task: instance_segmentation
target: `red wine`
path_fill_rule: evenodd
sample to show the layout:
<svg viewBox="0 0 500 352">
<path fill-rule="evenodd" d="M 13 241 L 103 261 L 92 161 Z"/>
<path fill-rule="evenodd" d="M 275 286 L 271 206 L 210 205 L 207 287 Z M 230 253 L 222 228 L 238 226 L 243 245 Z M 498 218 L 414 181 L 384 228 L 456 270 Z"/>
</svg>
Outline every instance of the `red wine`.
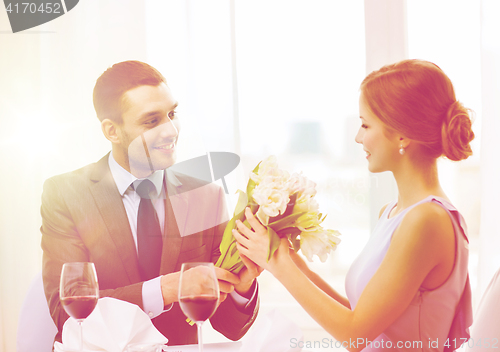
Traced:
<svg viewBox="0 0 500 352">
<path fill-rule="evenodd" d="M 208 319 L 212 316 L 216 309 L 218 300 L 216 296 L 209 295 L 211 296 L 190 296 L 181 298 L 179 302 L 182 310 L 191 320 L 196 321 L 204 321 Z"/>
<path fill-rule="evenodd" d="M 61 302 L 66 312 L 72 317 L 77 320 L 82 320 L 86 318 L 90 315 L 94 309 L 97 303 L 97 296 L 75 296 L 73 297 L 66 297 L 61 299 Z"/>
</svg>

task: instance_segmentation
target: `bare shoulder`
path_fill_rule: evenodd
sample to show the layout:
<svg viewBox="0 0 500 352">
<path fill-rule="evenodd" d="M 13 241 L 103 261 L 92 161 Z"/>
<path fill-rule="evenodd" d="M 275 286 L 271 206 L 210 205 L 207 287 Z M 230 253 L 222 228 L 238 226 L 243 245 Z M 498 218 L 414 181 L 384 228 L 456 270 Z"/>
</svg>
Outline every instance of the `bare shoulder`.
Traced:
<svg viewBox="0 0 500 352">
<path fill-rule="evenodd" d="M 434 244 L 438 246 L 454 244 L 454 231 L 452 222 L 448 213 L 444 208 L 437 204 L 432 202 L 427 202 L 418 205 L 406 213 L 399 227 L 397 232 L 411 241 L 425 241 L 427 248 L 429 244 Z"/>
<path fill-rule="evenodd" d="M 441 206 L 433 202 L 426 202 L 416 206 L 412 209 L 405 215 L 404 219 L 410 221 L 416 221 L 423 222 L 425 226 L 425 224 L 435 225 L 442 222 L 451 224 L 451 221 L 447 211 Z"/>
</svg>

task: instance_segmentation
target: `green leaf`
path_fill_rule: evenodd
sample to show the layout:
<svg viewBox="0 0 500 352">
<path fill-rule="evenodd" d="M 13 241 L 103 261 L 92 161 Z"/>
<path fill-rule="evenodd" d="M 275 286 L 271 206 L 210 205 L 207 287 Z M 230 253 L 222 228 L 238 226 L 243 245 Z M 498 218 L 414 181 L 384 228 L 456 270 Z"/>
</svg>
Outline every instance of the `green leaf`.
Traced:
<svg viewBox="0 0 500 352">
<path fill-rule="evenodd" d="M 236 247 L 236 241 L 233 235 L 232 230 L 236 228 L 236 220 L 241 220 L 246 227 L 251 228 L 251 226 L 245 218 L 244 212 L 245 206 L 243 202 L 246 197 L 245 192 L 239 191 L 239 197 L 238 204 L 236 207 L 235 214 L 226 226 L 220 246 L 221 255 L 218 259 L 215 265 L 222 268 L 230 271 L 233 273 L 238 274 L 240 270 L 244 267 Z"/>
<path fill-rule="evenodd" d="M 259 209 L 259 205 L 253 201 L 251 201 L 248 203 L 248 207 L 249 206 L 252 213 L 253 214 L 255 215 L 258 209 Z"/>
<path fill-rule="evenodd" d="M 281 239 L 280 238 L 274 230 L 270 227 L 268 227 L 268 234 L 270 242 L 269 245 L 268 256 L 267 261 L 269 261 L 276 251 L 279 248 Z"/>
<path fill-rule="evenodd" d="M 249 200 L 251 200 L 253 195 L 253 191 L 256 186 L 256 183 L 250 177 L 247 186 L 247 196 Z M 261 162 L 259 162 L 259 164 L 254 168 L 253 173 L 257 173 L 259 169 Z"/>
<path fill-rule="evenodd" d="M 237 263 L 242 260 L 239 256 L 239 252 L 237 251 L 236 242 L 235 240 L 234 240 L 225 254 L 222 260 L 221 261 L 222 256 L 220 257 L 218 262 L 215 265 L 224 269 L 229 270 Z"/>
<path fill-rule="evenodd" d="M 243 211 L 233 217 L 228 223 L 224 231 L 220 246 L 219 246 L 221 254 L 216 263 L 215 266 L 225 268 L 225 263 L 230 260 L 230 253 L 229 251 L 231 246 L 235 246 L 236 241 L 231 231 L 236 228 L 236 219 L 240 219 L 244 216 Z"/>
<path fill-rule="evenodd" d="M 246 193 L 240 190 L 238 190 L 239 196 L 236 206 L 235 205 L 234 216 L 235 216 L 240 213 L 243 212 L 248 203 L 248 199 Z"/>
<path fill-rule="evenodd" d="M 220 248 L 221 255 L 216 262 L 215 266 L 228 270 L 234 273 L 231 269 L 234 265 L 241 261 L 239 254 L 236 247 L 236 241 L 233 235 L 232 230 L 236 228 L 236 220 L 243 220 L 244 216 L 244 210 L 234 216 L 228 223 L 224 231 L 223 237 L 221 241 Z"/>
<path fill-rule="evenodd" d="M 253 171 L 251 172 L 256 173 L 259 171 L 260 165 L 262 162 L 263 161 L 260 161 L 253 170 Z"/>
<path fill-rule="evenodd" d="M 299 212 L 301 213 L 296 213 L 272 222 L 268 224 L 268 226 L 273 228 L 276 232 L 284 228 L 288 227 L 292 224 L 301 216 L 307 213 L 305 212 Z M 275 218 L 274 217 L 269 220 L 274 220 Z"/>
<path fill-rule="evenodd" d="M 231 258 L 233 258 L 237 252 L 237 248 L 235 245 L 231 250 Z"/>
<path fill-rule="evenodd" d="M 224 231 L 220 246 L 219 246 L 221 254 L 216 264 L 214 264 L 218 267 L 221 267 L 221 265 L 224 261 L 227 255 L 230 246 L 233 241 L 235 241 L 232 231 L 235 227 L 235 222 L 238 216 L 234 216 L 228 223 Z"/>
<path fill-rule="evenodd" d="M 276 231 L 277 233 L 280 237 L 281 238 L 285 236 L 298 236 L 302 231 L 296 227 L 286 227 L 288 228 L 284 228 L 278 231 Z"/>
</svg>

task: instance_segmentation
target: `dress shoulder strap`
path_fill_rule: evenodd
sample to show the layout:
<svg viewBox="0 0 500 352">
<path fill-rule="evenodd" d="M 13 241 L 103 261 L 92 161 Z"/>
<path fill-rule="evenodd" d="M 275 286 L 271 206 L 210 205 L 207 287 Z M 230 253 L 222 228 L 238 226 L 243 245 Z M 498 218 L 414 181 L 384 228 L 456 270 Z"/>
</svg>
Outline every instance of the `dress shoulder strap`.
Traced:
<svg viewBox="0 0 500 352">
<path fill-rule="evenodd" d="M 468 234 L 467 227 L 465 221 L 463 217 L 460 213 L 450 202 L 445 199 L 435 196 L 430 196 L 430 201 L 440 205 L 450 214 L 455 225 L 457 225 L 460 229 L 465 239 L 469 244 L 468 238 Z"/>
</svg>

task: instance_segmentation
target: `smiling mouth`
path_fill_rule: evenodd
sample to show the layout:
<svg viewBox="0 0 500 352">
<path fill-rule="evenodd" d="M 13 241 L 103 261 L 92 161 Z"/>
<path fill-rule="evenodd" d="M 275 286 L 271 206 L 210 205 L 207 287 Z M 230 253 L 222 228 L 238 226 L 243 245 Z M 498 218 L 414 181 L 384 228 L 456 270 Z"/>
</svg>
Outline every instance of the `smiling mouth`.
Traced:
<svg viewBox="0 0 500 352">
<path fill-rule="evenodd" d="M 173 149 L 175 145 L 175 143 L 171 143 L 171 144 L 164 145 L 162 146 L 154 147 L 154 149 L 167 150 Z"/>
</svg>

